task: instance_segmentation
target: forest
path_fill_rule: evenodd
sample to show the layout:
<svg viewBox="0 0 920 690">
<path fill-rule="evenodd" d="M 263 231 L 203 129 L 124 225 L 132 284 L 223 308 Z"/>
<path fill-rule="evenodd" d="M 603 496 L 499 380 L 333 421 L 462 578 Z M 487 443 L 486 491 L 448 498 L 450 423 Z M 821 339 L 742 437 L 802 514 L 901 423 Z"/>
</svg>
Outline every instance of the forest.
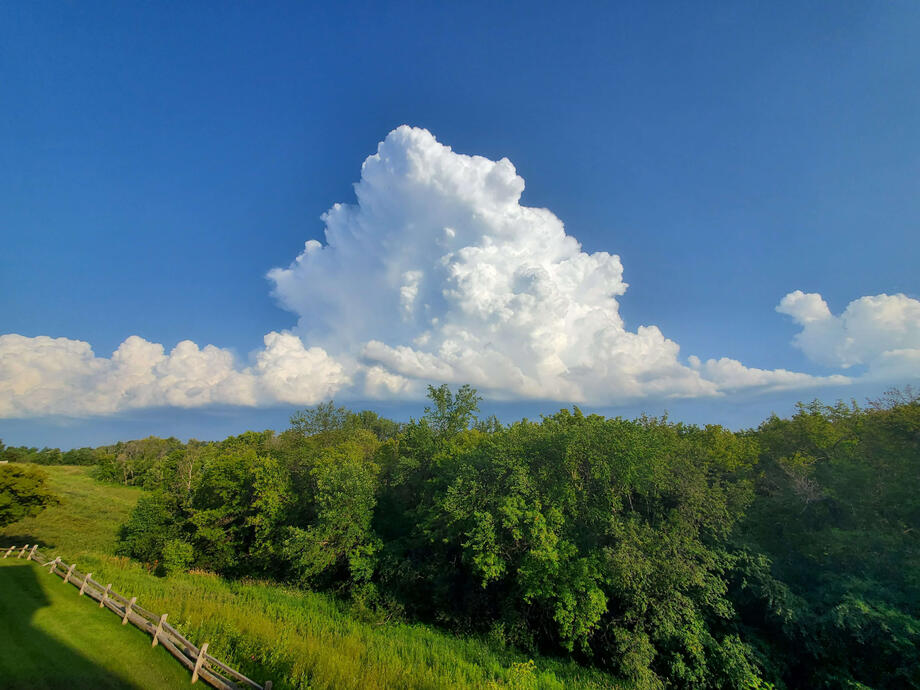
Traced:
<svg viewBox="0 0 920 690">
<path fill-rule="evenodd" d="M 800 403 L 791 418 L 770 417 L 756 428 L 735 432 L 716 425 L 694 426 L 649 416 L 631 420 L 583 414 L 577 407 L 509 424 L 478 416 L 479 395 L 471 388 L 429 387 L 429 404 L 419 418 L 403 423 L 326 403 L 294 413 L 285 432 L 251 431 L 217 442 L 150 438 L 64 452 L 54 449 L 0 447 L 0 459 L 41 464 L 89 464 L 98 480 L 148 489 L 120 531 L 119 551 L 164 576 L 194 568 L 232 578 L 270 580 L 334 594 L 358 612 L 364 608 L 395 619 L 426 622 L 457 633 L 482 635 L 496 645 L 566 658 L 619 676 L 639 688 L 920 688 L 920 397 L 908 387 L 867 403 Z"/>
</svg>

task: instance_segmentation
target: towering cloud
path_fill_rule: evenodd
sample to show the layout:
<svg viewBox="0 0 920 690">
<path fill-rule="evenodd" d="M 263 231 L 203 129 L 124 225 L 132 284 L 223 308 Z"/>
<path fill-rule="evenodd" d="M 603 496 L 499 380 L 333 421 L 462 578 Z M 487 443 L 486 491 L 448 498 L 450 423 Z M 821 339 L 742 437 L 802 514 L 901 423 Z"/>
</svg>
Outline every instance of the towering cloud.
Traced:
<svg viewBox="0 0 920 690">
<path fill-rule="evenodd" d="M 653 325 L 626 330 L 616 300 L 627 290 L 619 257 L 605 252 L 585 253 L 552 212 L 519 204 L 524 182 L 507 159 L 496 161 L 455 153 L 427 131 L 403 126 L 393 131 L 363 165 L 361 179 L 355 186 L 357 205 L 335 205 L 325 216 L 326 246 L 311 240 L 290 267 L 269 272 L 279 303 L 299 315 L 298 333 L 371 369 L 366 379 L 367 393 L 384 395 L 429 381 L 469 382 L 495 396 L 541 398 L 571 401 L 614 402 L 649 396 L 705 396 L 743 387 L 786 387 L 821 382 L 809 375 L 748 369 L 732 359 L 685 365 L 679 361 L 679 346 Z"/>
</svg>

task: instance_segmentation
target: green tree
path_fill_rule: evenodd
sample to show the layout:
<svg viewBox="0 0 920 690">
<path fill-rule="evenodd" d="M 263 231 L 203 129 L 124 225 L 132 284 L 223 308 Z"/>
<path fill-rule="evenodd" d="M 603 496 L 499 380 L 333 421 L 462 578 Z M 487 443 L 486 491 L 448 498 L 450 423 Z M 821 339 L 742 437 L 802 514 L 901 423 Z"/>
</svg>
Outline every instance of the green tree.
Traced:
<svg viewBox="0 0 920 690">
<path fill-rule="evenodd" d="M 157 563 L 163 559 L 164 548 L 168 542 L 181 537 L 181 518 L 171 497 L 163 492 L 157 492 L 139 499 L 127 523 L 121 526 L 119 534 L 119 542 L 116 552 L 120 555 L 129 556 L 150 564 Z"/>
<path fill-rule="evenodd" d="M 343 406 L 336 407 L 334 401 L 330 400 L 310 408 L 306 408 L 292 414 L 290 418 L 291 429 L 304 436 L 311 436 L 344 429 L 348 421 L 349 411 Z"/>
<path fill-rule="evenodd" d="M 296 502 L 289 472 L 276 457 L 262 455 L 252 471 L 253 497 L 245 524 L 252 530 L 250 555 L 253 560 L 253 569 L 262 572 L 279 572 L 277 562 L 282 556 L 282 545 L 294 506 Z"/>
<path fill-rule="evenodd" d="M 13 464 L 0 465 L 0 526 L 4 526 L 28 517 L 35 516 L 50 505 L 60 502 L 47 486 L 47 475 L 38 468 L 21 466 Z"/>
<path fill-rule="evenodd" d="M 307 527 L 291 526 L 283 549 L 298 579 L 306 583 L 328 582 L 345 579 L 356 585 L 367 583 L 374 573 L 379 542 L 372 528 L 372 519 L 376 502 L 379 468 L 373 461 L 374 443 L 370 446 L 353 441 L 346 441 L 323 451 L 316 459 L 311 470 L 314 487 L 315 517 Z"/>
<path fill-rule="evenodd" d="M 757 475 L 756 498 L 739 532 L 746 548 L 763 556 L 756 568 L 749 558 L 743 577 L 738 578 L 733 595 L 755 640 L 770 658 L 778 660 L 781 675 L 792 685 L 818 687 L 920 688 L 920 512 L 920 401 L 908 394 L 893 393 L 863 410 L 855 404 L 801 403 L 792 419 L 769 418 L 755 433 L 763 449 Z"/>
<path fill-rule="evenodd" d="M 70 465 L 94 465 L 97 461 L 97 457 L 93 448 L 87 447 L 70 449 L 62 454 L 61 464 Z"/>
<path fill-rule="evenodd" d="M 302 437 L 321 435 L 328 435 L 335 432 L 344 432 L 362 429 L 372 432 L 381 441 L 396 437 L 401 428 L 401 424 L 382 417 L 370 410 L 353 412 L 344 407 L 336 407 L 332 400 L 293 413 L 290 418 L 291 431 Z M 343 437 L 340 433 L 337 439 Z"/>
<path fill-rule="evenodd" d="M 452 393 L 447 383 L 435 388 L 429 384 L 427 396 L 432 402 L 432 406 L 426 407 L 423 418 L 431 427 L 440 438 L 448 438 L 470 427 L 476 420 L 475 414 L 482 399 L 474 388 L 466 384 L 461 386 L 456 393 Z"/>
<path fill-rule="evenodd" d="M 103 446 L 96 449 L 97 463 L 93 473 L 95 477 L 104 481 L 118 482 L 127 485 L 136 485 L 154 488 L 161 485 L 161 474 L 163 462 L 172 451 L 185 447 L 178 439 L 171 437 L 166 439 L 151 436 L 144 439 L 120 442 L 110 446 Z"/>
<path fill-rule="evenodd" d="M 162 569 L 165 575 L 172 575 L 187 571 L 194 558 L 194 550 L 191 544 L 183 540 L 177 539 L 173 539 L 165 543 L 163 550 Z"/>
</svg>

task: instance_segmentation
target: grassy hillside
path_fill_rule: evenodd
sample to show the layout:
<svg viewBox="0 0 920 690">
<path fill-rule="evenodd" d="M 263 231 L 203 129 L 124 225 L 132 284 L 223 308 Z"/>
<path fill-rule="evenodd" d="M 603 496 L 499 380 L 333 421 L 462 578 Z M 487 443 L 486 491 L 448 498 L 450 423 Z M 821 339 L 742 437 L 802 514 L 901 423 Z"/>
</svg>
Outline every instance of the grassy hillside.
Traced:
<svg viewBox="0 0 920 690">
<path fill-rule="evenodd" d="M 28 518 L 0 529 L 0 543 L 7 544 L 41 543 L 44 551 L 59 552 L 64 560 L 81 559 L 84 554 L 113 553 L 119 527 L 127 518 L 143 491 L 139 488 L 105 484 L 93 480 L 88 474 L 89 467 L 77 466 L 48 466 L 42 468 L 49 476 L 51 489 L 61 500 L 61 504 L 45 510 L 36 517 Z"/>
<path fill-rule="evenodd" d="M 137 597 L 140 604 L 155 612 L 168 612 L 170 621 L 196 642 L 209 641 L 211 652 L 252 678 L 274 680 L 276 688 L 494 688 L 623 688 L 609 676 L 553 659 L 527 657 L 479 638 L 459 638 L 426 626 L 376 620 L 369 615 L 359 617 L 327 596 L 266 583 L 229 581 L 201 572 L 166 578 L 156 577 L 134 562 L 111 555 L 118 529 L 143 491 L 94 482 L 83 467 L 48 467 L 53 489 L 63 497 L 62 504 L 4 529 L 0 538 L 5 544 L 38 542 L 48 547 L 43 550 L 77 562 L 81 570 L 94 572 L 94 579 L 112 582 L 117 592 Z"/>
</svg>

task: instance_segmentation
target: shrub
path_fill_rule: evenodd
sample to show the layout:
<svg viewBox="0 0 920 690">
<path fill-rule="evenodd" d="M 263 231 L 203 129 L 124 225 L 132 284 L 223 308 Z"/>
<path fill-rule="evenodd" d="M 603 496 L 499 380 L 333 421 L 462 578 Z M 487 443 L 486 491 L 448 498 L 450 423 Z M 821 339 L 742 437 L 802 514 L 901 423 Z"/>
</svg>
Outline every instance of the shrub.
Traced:
<svg viewBox="0 0 920 690">
<path fill-rule="evenodd" d="M 162 561 L 161 565 L 163 572 L 167 575 L 172 575 L 187 571 L 194 558 L 194 550 L 192 545 L 187 542 L 180 539 L 171 539 L 164 545 L 162 553 Z"/>
</svg>

